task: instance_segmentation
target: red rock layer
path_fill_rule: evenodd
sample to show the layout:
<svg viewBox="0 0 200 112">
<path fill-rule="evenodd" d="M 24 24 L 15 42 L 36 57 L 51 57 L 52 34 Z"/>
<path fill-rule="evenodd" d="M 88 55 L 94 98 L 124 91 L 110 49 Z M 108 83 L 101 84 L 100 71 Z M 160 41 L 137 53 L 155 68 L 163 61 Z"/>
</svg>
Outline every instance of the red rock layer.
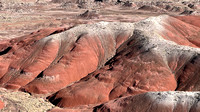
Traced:
<svg viewBox="0 0 200 112">
<path fill-rule="evenodd" d="M 200 17 L 199 16 L 195 16 L 189 15 L 191 16 L 173 16 L 176 18 L 182 21 L 195 26 L 200 27 Z"/>
<path fill-rule="evenodd" d="M 10 47 L 9 51 L 2 55 L 2 64 L 0 84 L 3 87 L 11 89 L 20 89 L 32 93 L 42 94 L 46 94 L 53 93 L 65 87 L 69 84 L 80 79 L 81 78 L 94 71 L 101 66 L 115 54 L 117 48 L 125 41 L 129 38 L 132 32 L 129 31 L 131 26 L 126 26 L 126 24 L 114 23 L 104 26 L 109 23 L 100 23 L 93 25 L 81 25 L 70 29 L 62 33 L 54 34 L 61 31 L 55 30 L 48 35 L 48 29 L 43 35 L 39 35 L 41 31 L 31 34 L 31 37 L 27 36 L 16 40 L 11 40 L 14 44 Z M 123 30 L 115 29 L 116 26 L 124 29 Z M 8 48 L 3 51 L 4 53 Z M 37 36 L 31 39 L 35 35 Z"/>
<path fill-rule="evenodd" d="M 131 32 L 127 32 L 119 33 L 122 31 L 112 34 L 116 31 L 110 32 L 108 27 L 102 30 L 98 30 L 100 26 L 96 25 L 98 26 L 88 25 L 89 28 L 84 29 L 79 35 L 76 34 L 79 29 L 81 28 L 77 27 L 66 32 L 60 35 L 58 35 L 61 40 L 60 50 L 58 51 L 57 56 L 49 67 L 45 69 L 42 73 L 40 73 L 39 77 L 34 80 L 24 87 L 26 91 L 33 93 L 42 94 L 52 93 L 57 91 L 65 87 L 69 84 L 80 79 L 81 78 L 94 71 L 98 68 L 100 67 L 109 59 L 114 55 L 118 46 L 119 45 L 128 38 L 130 37 Z M 98 33 L 97 35 L 92 32 L 88 31 L 88 29 L 92 29 L 94 31 L 97 27 Z M 84 25 L 82 26 L 79 27 L 88 27 Z M 76 35 L 74 38 L 74 30 Z M 125 31 L 126 31 L 130 29 L 125 29 Z"/>
<path fill-rule="evenodd" d="M 18 89 L 26 91 L 32 94 L 42 94 L 49 95 L 48 99 L 54 104 L 61 107 L 72 107 L 82 105 L 102 103 L 117 98 L 130 95 L 134 95 L 150 91 L 188 90 L 198 90 L 199 83 L 199 56 L 200 52 L 198 48 L 200 28 L 191 24 L 186 23 L 178 19 L 168 16 L 159 16 L 136 23 L 111 23 L 103 22 L 92 24 L 81 25 L 67 29 L 60 29 L 42 30 L 21 38 L 3 41 L 0 43 L 1 47 L 0 58 L 0 77 L 1 75 L 0 83 L 2 87 L 13 89 Z"/>
<path fill-rule="evenodd" d="M 200 26 L 200 17 L 198 16 L 176 16 L 174 17 L 182 21 L 192 25 L 198 27 L 199 30 Z M 197 34 L 193 34 L 193 35 L 188 37 L 187 39 L 192 43 L 197 46 L 200 47 L 200 37 L 199 39 L 200 35 L 200 30 Z M 193 32 L 195 32 L 194 30 Z"/>
<path fill-rule="evenodd" d="M 0 77 L 1 77 L 0 81 L 2 85 L 2 86 L 14 89 L 19 88 L 18 85 L 21 85 L 22 82 L 24 85 L 28 83 L 29 79 L 26 79 L 24 75 L 24 79 L 23 79 L 19 77 L 23 77 L 23 75 L 18 77 L 17 73 L 18 74 L 24 74 L 25 72 L 25 71 L 21 69 L 26 68 L 28 68 L 28 66 L 31 62 L 32 64 L 31 60 L 26 60 L 26 59 L 29 55 L 29 58 L 32 52 L 33 54 L 33 50 L 37 49 L 37 53 L 39 51 L 39 47 L 35 45 L 39 40 L 47 36 L 52 35 L 52 34 L 61 32 L 67 29 L 64 28 L 51 28 L 47 29 L 43 29 L 36 32 L 34 32 L 29 35 L 18 38 L 11 39 L 9 40 L 5 40 L 1 41 L 1 43 L 0 64 L 1 68 L 0 69 Z M 14 81 L 18 83 L 15 85 L 5 85 L 3 84 L 9 81 Z M 32 71 L 37 72 L 39 71 L 34 71 L 34 70 Z"/>
<path fill-rule="evenodd" d="M 142 35 L 136 30 L 134 34 L 129 41 L 121 46 L 122 51 L 118 51 L 118 54 L 105 65 L 102 69 L 98 70 L 84 78 L 80 81 L 70 86 L 69 86 L 53 95 L 49 98 L 52 103 L 57 105 L 61 107 L 71 107 L 79 105 L 100 103 L 120 97 L 125 96 L 132 94 L 136 94 L 143 93 L 149 91 L 159 91 L 176 90 L 176 81 L 174 75 L 165 63 L 161 55 L 155 53 L 155 52 L 151 51 L 153 47 L 147 49 L 145 46 L 149 41 L 144 38 L 142 40 Z M 157 81 L 154 81 L 156 77 Z"/>
<path fill-rule="evenodd" d="M 166 91 L 175 90 L 184 83 L 190 87 L 192 86 L 186 82 L 190 79 L 186 78 L 192 75 L 194 70 L 198 70 L 198 66 L 193 68 L 191 72 L 186 72 L 189 76 L 183 75 L 179 75 L 183 68 L 187 66 L 186 64 L 190 62 L 199 52 L 198 48 L 192 48 L 187 46 L 198 47 L 190 42 L 187 38 L 191 38 L 199 32 L 199 28 L 183 22 L 172 17 L 167 17 L 167 19 L 161 20 L 159 24 L 163 25 L 166 30 L 158 30 L 157 26 L 151 26 L 153 24 L 149 24 L 150 20 L 146 21 L 136 24 L 136 28 L 131 38 L 124 43 L 117 49 L 117 53 L 111 60 L 107 62 L 105 66 L 100 69 L 90 74 L 79 81 L 67 87 L 48 97 L 51 102 L 56 105 L 62 107 L 71 107 L 88 104 L 95 104 L 105 102 L 117 98 L 129 95 L 134 95 L 150 91 Z M 155 30 L 153 30 L 148 28 L 146 32 L 143 27 L 147 27 L 149 26 Z M 184 81 L 180 83 L 180 76 L 185 77 Z M 163 36 L 162 38 L 156 37 L 157 33 Z M 195 75 L 195 71 L 194 76 L 198 82 L 198 75 Z M 191 83 L 196 84 L 195 81 Z M 163 40 L 166 39 L 171 41 Z M 142 26 L 140 29 L 140 24 Z M 181 45 L 186 45 L 185 47 Z M 168 23 L 167 25 L 164 23 Z"/>
<path fill-rule="evenodd" d="M 187 91 L 198 91 L 200 90 L 199 86 L 200 84 L 199 80 L 200 81 L 200 54 L 196 54 L 198 55 L 195 55 L 189 60 L 184 63 L 186 65 L 181 68 L 180 69 L 176 74 L 178 85 L 176 89 L 176 90 Z"/>
<path fill-rule="evenodd" d="M 186 111 L 193 112 L 199 112 L 200 110 L 198 96 L 199 98 L 199 93 L 193 92 L 195 93 L 179 92 L 152 92 L 148 93 L 147 93 L 134 96 L 125 97 L 110 101 L 110 102 L 98 106 L 93 110 L 96 112 L 130 112 L 128 111 L 135 112 L 161 112 L 159 111 L 166 112 L 188 112 Z"/>
<path fill-rule="evenodd" d="M 164 27 L 165 31 L 164 31 L 159 34 L 166 39 L 169 40 L 176 42 L 177 44 L 189 46 L 194 47 L 200 47 L 199 41 L 200 42 L 199 38 L 200 34 L 200 28 L 199 28 L 197 23 L 196 25 L 194 20 L 194 23 L 190 23 L 186 20 L 189 19 L 193 19 L 197 22 L 199 21 L 199 17 L 197 16 L 191 16 L 187 18 L 184 16 L 179 16 L 175 18 L 171 17 L 170 17 L 162 22 L 165 22 L 162 24 Z M 176 19 L 177 18 L 179 19 Z M 181 21 L 182 20 L 184 21 Z M 186 21 L 188 22 L 185 22 Z"/>
<path fill-rule="evenodd" d="M 200 111 L 199 106 L 199 92 L 176 92 L 171 91 L 167 92 L 149 92 L 137 95 L 125 97 L 123 97 L 113 100 L 107 102 L 99 105 L 93 105 L 81 106 L 70 108 L 59 108 L 57 107 L 50 110 L 49 112 L 130 112 L 128 111 L 135 112 L 147 112 L 145 111 L 152 112 L 158 112 L 162 111 L 167 112 L 185 112 L 189 111 L 192 112 L 196 112 Z"/>
</svg>

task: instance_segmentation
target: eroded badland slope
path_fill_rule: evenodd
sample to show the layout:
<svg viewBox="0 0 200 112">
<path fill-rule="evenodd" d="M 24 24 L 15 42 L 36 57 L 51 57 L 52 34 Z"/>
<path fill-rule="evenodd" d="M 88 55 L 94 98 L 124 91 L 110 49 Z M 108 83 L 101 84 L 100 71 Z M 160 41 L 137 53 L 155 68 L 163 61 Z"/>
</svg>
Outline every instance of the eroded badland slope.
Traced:
<svg viewBox="0 0 200 112">
<path fill-rule="evenodd" d="M 0 86 L 2 89 L 0 91 L 1 97 L 0 108 L 4 111 L 26 111 L 31 112 L 35 111 L 68 112 L 86 112 L 90 111 L 101 112 L 147 112 L 157 112 L 161 111 L 172 112 L 199 112 L 200 68 L 200 29 L 199 2 L 185 1 L 174 2 L 170 1 L 149 2 L 141 1 L 117 1 L 87 2 L 59 1 L 12 1 L 8 2 L 4 0 L 0 12 L 2 19 L 0 23 L 1 27 L 2 37 L 0 43 Z M 29 10 L 24 9 L 25 5 Z"/>
</svg>

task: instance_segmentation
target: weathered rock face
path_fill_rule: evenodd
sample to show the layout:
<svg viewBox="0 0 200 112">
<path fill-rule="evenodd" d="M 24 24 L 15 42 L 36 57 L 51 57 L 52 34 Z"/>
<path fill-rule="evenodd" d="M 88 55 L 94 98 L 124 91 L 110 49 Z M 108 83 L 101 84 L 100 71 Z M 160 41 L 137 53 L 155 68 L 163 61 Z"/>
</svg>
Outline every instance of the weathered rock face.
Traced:
<svg viewBox="0 0 200 112">
<path fill-rule="evenodd" d="M 41 65 L 40 67 L 36 67 L 36 68 L 41 69 L 43 69 L 45 65 L 45 63 L 38 62 L 39 58 L 45 57 L 45 54 L 41 55 L 40 53 L 41 57 L 34 57 L 36 55 L 37 55 L 39 48 L 43 48 L 45 46 L 38 47 L 36 43 L 41 39 L 47 36 L 55 33 L 60 32 L 66 30 L 63 28 L 60 28 L 56 29 L 48 29 L 40 30 L 37 32 L 35 32 L 27 36 L 22 37 L 14 39 L 2 41 L 1 46 L 1 64 L 0 73 L 1 81 L 0 81 L 2 85 L 3 86 L 5 82 L 9 82 L 9 81 L 13 82 L 13 84 L 9 84 L 3 87 L 14 89 L 16 89 L 20 87 L 19 85 L 27 84 L 29 81 L 33 80 L 30 76 L 31 73 L 25 71 L 21 69 L 21 67 L 24 68 L 32 67 L 27 65 L 31 64 L 34 65 L 34 63 L 40 63 Z M 31 56 L 33 52 L 33 56 L 32 58 L 37 59 L 38 59 L 37 62 L 31 62 L 34 60 L 27 59 L 31 57 Z M 39 72 L 35 69 L 34 73 L 35 73 Z M 32 74 L 37 76 L 39 74 Z M 36 51 L 34 55 L 34 50 Z M 51 60 L 51 56 L 50 54 L 50 58 Z"/>
<path fill-rule="evenodd" d="M 45 36 L 40 35 L 40 40 L 31 35 L 39 35 L 38 33 L 30 35 L 34 38 L 30 38 L 24 39 L 19 42 L 16 42 L 12 39 L 11 42 L 15 43 L 10 46 L 7 44 L 10 47 L 2 47 L 6 50 L 2 51 L 3 52 L 9 50 L 7 54 L 7 52 L 2 55 L 1 79 L 0 80 L 1 86 L 6 88 L 13 89 L 21 89 L 27 91 L 31 93 L 43 94 L 52 93 L 57 91 L 71 83 L 81 78 L 94 71 L 101 66 L 115 54 L 117 48 L 126 40 L 130 37 L 132 31 L 130 31 L 132 24 L 124 23 L 106 23 L 102 22 L 94 25 L 81 25 L 70 29 L 65 32 L 57 34 L 43 38 L 41 38 Z M 59 30 L 49 33 L 51 34 L 59 32 Z"/>
<path fill-rule="evenodd" d="M 158 112 L 162 110 L 164 112 L 184 112 L 188 111 L 192 112 L 196 112 L 200 111 L 200 106 L 199 97 L 200 93 L 198 92 L 152 92 L 148 93 L 132 96 L 120 98 L 98 106 L 93 110 L 96 112 L 147 112 L 145 111 L 152 112 Z"/>
<path fill-rule="evenodd" d="M 199 43 L 198 45 L 199 40 L 196 38 L 200 38 L 199 37 L 200 28 L 195 26 L 191 24 L 188 24 L 182 21 L 178 20 L 174 18 L 170 18 L 165 21 L 163 21 L 163 24 L 165 31 L 161 33 L 158 34 L 160 34 L 167 40 L 173 41 L 177 43 L 178 44 L 188 46 L 195 47 L 199 47 Z M 196 19 L 198 19 L 197 17 Z"/>
<path fill-rule="evenodd" d="M 180 19 L 180 20 L 193 25 L 199 27 L 200 27 L 200 17 L 198 16 L 193 16 L 189 15 L 191 16 L 174 16 L 175 18 Z"/>
<path fill-rule="evenodd" d="M 91 104 L 95 104 L 105 102 L 117 98 L 124 96 L 130 95 L 134 95 L 150 91 L 170 91 L 175 90 L 182 87 L 182 84 L 191 87 L 187 81 L 191 80 L 186 77 L 186 75 L 182 75 L 182 68 L 186 67 L 188 62 L 190 62 L 200 51 L 198 48 L 192 48 L 197 46 L 189 41 L 188 40 L 194 37 L 198 37 L 199 32 L 199 28 L 183 22 L 174 18 L 167 16 L 159 16 L 161 17 L 151 18 L 135 24 L 135 29 L 133 29 L 133 35 L 124 43 L 117 49 L 117 53 L 112 59 L 108 61 L 104 67 L 90 74 L 86 77 L 75 83 L 69 86 L 50 96 L 49 99 L 52 103 L 61 107 L 72 107 L 80 105 Z M 198 70 L 198 66 L 190 72 L 185 72 L 189 76 L 194 75 L 195 77 L 197 82 L 199 80 L 198 75 L 193 74 L 198 74 L 198 72 L 193 73 L 194 70 Z M 178 81 L 180 76 L 185 77 L 183 82 Z M 175 34 L 180 35 L 174 39 Z M 196 84 L 195 81 L 191 83 Z M 177 41 L 181 39 L 181 42 Z M 198 62 L 198 59 L 195 60 Z M 181 31 L 185 31 L 184 33 Z"/>
<path fill-rule="evenodd" d="M 199 2 L 193 2 L 190 0 L 177 0 L 169 0 L 67 0 L 0 0 L 0 86 L 12 90 L 19 90 L 24 92 L 13 92 L 0 88 L 0 111 L 26 111 L 35 112 L 46 111 L 52 108 L 51 112 L 69 112 L 116 111 L 168 111 L 199 111 L 199 93 L 171 92 L 160 92 L 163 91 L 199 91 L 200 80 L 199 76 L 200 58 L 200 16 L 174 16 L 176 15 L 200 15 L 200 7 Z M 156 93 L 145 93 L 151 91 L 161 91 Z M 35 98 L 30 95 L 36 95 L 43 98 Z M 32 32 L 38 29 L 43 29 L 36 32 Z M 46 103 L 43 99 L 51 101 Z M 173 15 L 173 16 L 161 15 L 163 14 Z M 128 23 L 117 23 L 122 21 Z M 49 28 L 51 27 L 61 27 L 59 28 Z M 110 21 L 108 22 L 99 22 L 101 21 Z M 19 36 L 26 35 L 22 37 Z"/>
<path fill-rule="evenodd" d="M 55 96 L 49 99 L 55 104 L 59 100 L 57 99 L 61 98 L 59 103 L 56 105 L 63 107 L 67 106 L 71 106 L 82 105 L 86 103 L 91 104 L 103 102 L 114 99 L 118 97 L 125 96 L 129 94 L 138 94 L 143 92 L 160 90 L 161 91 L 174 90 L 176 87 L 176 82 L 173 74 L 167 67 L 163 60 L 161 55 L 157 54 L 153 51 L 154 46 L 149 46 L 149 48 L 144 47 L 144 44 L 146 44 L 150 41 L 146 38 L 143 38 L 139 31 L 135 31 L 131 41 L 127 44 L 131 46 L 123 48 L 127 50 L 122 50 L 118 55 L 108 62 L 106 66 L 98 71 L 76 83 L 58 92 Z M 155 77 L 161 81 L 160 83 L 159 81 L 155 82 L 153 81 Z M 134 40 L 138 37 L 139 40 Z M 92 93 L 88 93 L 89 90 Z M 50 99 L 55 98 L 52 100 Z"/>
<path fill-rule="evenodd" d="M 89 105 L 81 106 L 70 108 L 63 108 L 65 109 L 59 108 L 57 107 L 50 110 L 49 112 L 134 112 L 147 112 L 145 111 L 152 112 L 158 112 L 162 110 L 162 111 L 167 112 L 188 112 L 186 111 L 194 112 L 198 112 L 200 108 L 199 107 L 199 97 L 200 93 L 198 92 L 190 92 L 171 91 L 167 92 L 149 92 L 133 96 L 123 97 L 98 105 L 94 106 L 95 105 Z"/>
<path fill-rule="evenodd" d="M 186 90 L 194 91 L 199 89 L 199 58 L 200 54 L 199 45 L 200 28 L 198 24 L 198 15 L 190 18 L 196 21 L 191 23 L 189 17 L 185 16 L 183 18 L 164 15 L 163 16 L 153 17 L 147 19 L 136 23 L 101 22 L 93 24 L 86 24 L 68 28 L 49 29 L 39 31 L 23 37 L 14 39 L 1 41 L 0 46 L 1 51 L 0 54 L 0 81 L 1 87 L 25 91 L 34 94 L 48 96 L 47 98 L 54 104 L 60 107 L 71 107 L 65 110 L 70 110 L 70 108 L 82 105 L 95 104 L 103 103 L 114 99 L 126 96 L 139 94 L 151 91 L 163 91 Z M 87 111 L 93 110 L 92 109 L 83 107 Z M 81 108 L 77 108 L 77 111 L 82 111 Z M 61 109 L 54 109 L 55 112 Z"/>
</svg>

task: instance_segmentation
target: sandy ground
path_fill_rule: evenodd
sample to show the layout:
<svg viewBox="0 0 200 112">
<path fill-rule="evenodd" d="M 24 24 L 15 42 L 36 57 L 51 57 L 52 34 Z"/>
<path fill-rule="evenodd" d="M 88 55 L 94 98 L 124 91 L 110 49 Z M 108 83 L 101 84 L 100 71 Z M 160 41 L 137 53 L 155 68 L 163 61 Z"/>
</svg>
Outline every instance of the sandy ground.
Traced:
<svg viewBox="0 0 200 112">
<path fill-rule="evenodd" d="M 44 112 L 54 107 L 54 105 L 49 102 L 48 102 L 41 98 L 36 98 L 27 93 L 21 92 L 17 91 L 19 92 L 10 91 L 2 88 L 0 88 L 0 94 L 1 98 L 0 96 L 1 102 L 2 100 L 4 104 L 4 108 L 1 110 L 0 111 L 3 112 L 17 112 L 15 111 L 20 112 Z"/>
</svg>

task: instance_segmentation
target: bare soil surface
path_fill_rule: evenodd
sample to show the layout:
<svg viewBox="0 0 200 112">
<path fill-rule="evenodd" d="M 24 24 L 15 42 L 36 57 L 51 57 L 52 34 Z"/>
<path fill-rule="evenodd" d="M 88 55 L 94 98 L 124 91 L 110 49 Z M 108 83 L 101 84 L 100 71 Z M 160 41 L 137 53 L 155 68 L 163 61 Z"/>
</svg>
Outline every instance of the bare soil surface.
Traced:
<svg viewBox="0 0 200 112">
<path fill-rule="evenodd" d="M 187 3 L 177 2 L 174 3 L 170 2 L 142 2 L 138 1 L 134 2 L 123 2 L 119 3 L 113 2 L 109 3 L 97 2 L 90 2 L 75 4 L 68 1 L 64 1 L 56 3 L 52 2 L 49 0 L 23 0 L 14 1 L 6 0 L 0 0 L 0 38 L 12 38 L 22 36 L 30 33 L 39 29 L 47 28 L 52 27 L 59 27 L 67 25 L 73 25 L 85 23 L 92 23 L 102 21 L 108 21 L 131 22 L 135 22 L 147 18 L 151 16 L 155 16 L 163 14 L 192 14 L 190 13 L 198 14 L 200 6 L 198 2 L 196 3 L 191 2 Z M 82 16 L 87 11 L 89 11 L 89 15 Z"/>
<path fill-rule="evenodd" d="M 87 112 L 91 111 L 104 112 L 110 111 L 113 112 L 143 111 L 156 112 L 162 110 L 173 112 L 185 112 L 188 110 L 195 112 L 199 112 L 199 92 L 176 92 L 179 91 L 199 91 L 200 55 L 200 1 L 196 0 L 159 0 L 155 1 L 143 0 L 97 0 L 96 2 L 87 0 L 0 0 L 0 88 L 0 111 L 5 112 L 43 112 L 47 111 L 56 112 Z M 145 108 L 142 107 L 145 103 Z"/>
<path fill-rule="evenodd" d="M 36 98 L 27 93 L 16 91 L 12 91 L 1 88 L 0 89 L 0 96 L 1 96 L 0 98 L 3 103 L 5 104 L 3 104 L 4 106 L 2 110 L 1 108 L 1 112 L 20 112 L 18 111 L 23 112 L 43 112 L 51 109 L 55 106 L 49 102 L 44 100 L 45 99 L 40 98 Z"/>
</svg>

